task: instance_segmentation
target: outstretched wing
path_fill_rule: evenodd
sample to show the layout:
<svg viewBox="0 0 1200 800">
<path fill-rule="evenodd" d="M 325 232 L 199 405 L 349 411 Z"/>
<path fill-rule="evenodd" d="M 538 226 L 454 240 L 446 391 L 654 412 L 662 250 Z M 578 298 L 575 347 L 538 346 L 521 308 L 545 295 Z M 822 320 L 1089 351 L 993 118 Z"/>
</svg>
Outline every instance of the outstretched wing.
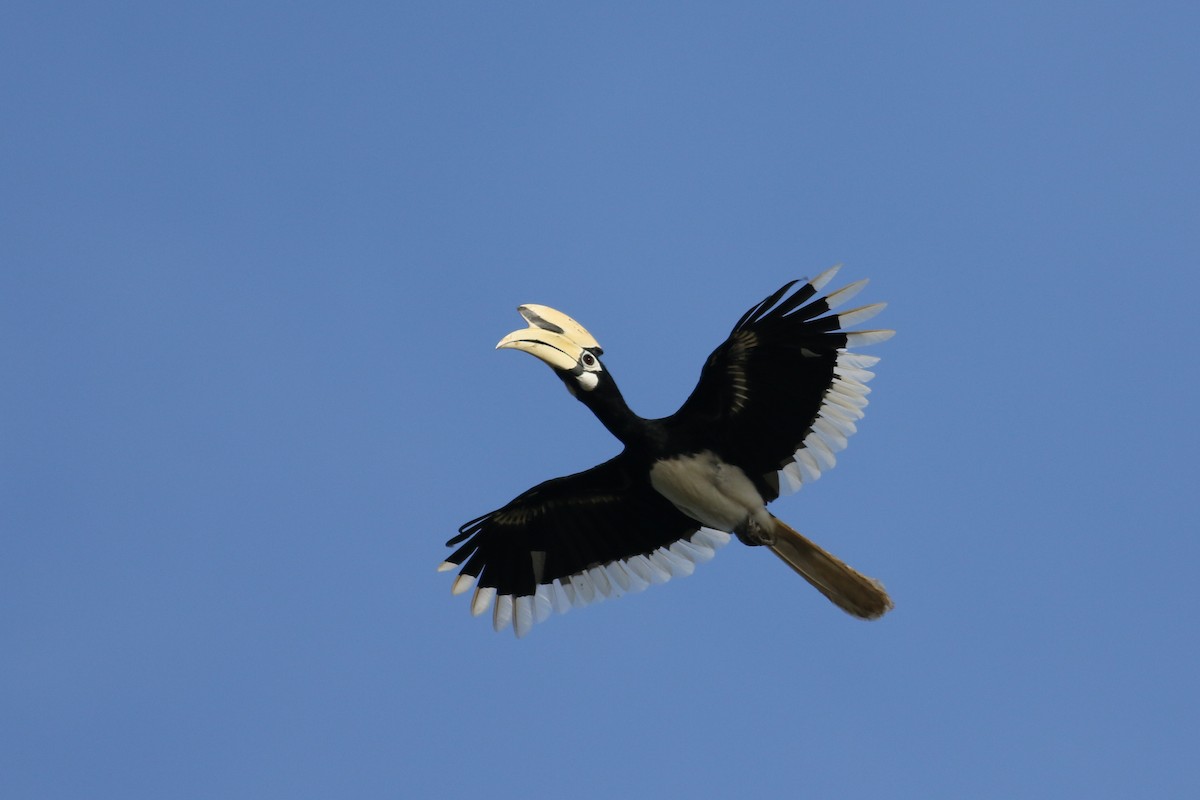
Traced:
<svg viewBox="0 0 1200 800">
<path fill-rule="evenodd" d="M 804 284 L 790 282 L 743 314 L 727 339 L 709 356 L 695 390 L 671 419 L 672 424 L 694 426 L 711 436 L 711 446 L 725 459 L 762 480 L 771 500 L 779 494 L 775 473 L 780 471 L 785 490 L 793 490 L 835 465 L 834 453 L 844 448 L 867 404 L 867 382 L 875 375 L 868 370 L 879 358 L 852 353 L 847 348 L 883 341 L 895 333 L 889 330 L 845 331 L 847 327 L 863 322 L 883 309 L 883 302 L 836 314 L 831 311 L 845 303 L 867 283 L 864 278 L 824 297 L 816 296 L 838 270 L 836 266 Z"/>
<path fill-rule="evenodd" d="M 546 481 L 518 496 L 504 507 L 464 524 L 447 546 L 461 545 L 440 567 L 441 571 L 462 567 L 452 589 L 457 595 L 477 584 L 471 604 L 472 614 L 483 614 L 495 599 L 492 622 L 497 631 L 511 623 L 518 637 L 554 611 L 564 611 L 606 597 L 639 591 L 649 585 L 692 573 L 695 564 L 712 557 L 716 548 L 728 542 L 730 534 L 701 528 L 698 522 L 684 515 L 650 486 L 644 470 L 635 472 L 624 453 L 587 471 Z"/>
</svg>

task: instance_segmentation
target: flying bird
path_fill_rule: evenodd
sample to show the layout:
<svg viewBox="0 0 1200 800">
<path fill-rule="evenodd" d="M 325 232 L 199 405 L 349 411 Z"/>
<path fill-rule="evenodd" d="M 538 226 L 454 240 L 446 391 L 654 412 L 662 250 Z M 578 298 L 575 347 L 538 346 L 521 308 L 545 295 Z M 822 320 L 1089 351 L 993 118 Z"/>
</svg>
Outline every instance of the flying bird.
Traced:
<svg viewBox="0 0 1200 800">
<path fill-rule="evenodd" d="M 498 509 L 465 523 L 446 546 L 456 548 L 438 571 L 461 570 L 451 589 L 457 595 L 476 587 L 469 607 L 475 616 L 491 610 L 496 631 L 511 625 L 518 638 L 553 612 L 636 591 L 690 573 L 735 536 L 745 545 L 766 547 L 845 612 L 865 620 L 881 617 L 893 604 L 881 583 L 861 574 L 772 515 L 765 507 L 784 491 L 794 491 L 831 468 L 863 414 L 876 357 L 850 352 L 850 348 L 886 341 L 894 330 L 845 330 L 878 314 L 884 302 L 832 314 L 865 286 L 865 278 L 823 297 L 818 296 L 839 268 L 835 266 L 807 282 L 791 281 L 747 311 L 705 362 L 697 386 L 674 415 L 646 420 L 632 412 L 600 357 L 604 351 L 592 335 L 568 315 L 543 305 L 523 305 L 517 309 L 529 326 L 505 336 L 496 346 L 528 352 L 550 366 L 569 391 L 625 446 L 617 456 L 593 468 L 538 484 Z"/>
</svg>

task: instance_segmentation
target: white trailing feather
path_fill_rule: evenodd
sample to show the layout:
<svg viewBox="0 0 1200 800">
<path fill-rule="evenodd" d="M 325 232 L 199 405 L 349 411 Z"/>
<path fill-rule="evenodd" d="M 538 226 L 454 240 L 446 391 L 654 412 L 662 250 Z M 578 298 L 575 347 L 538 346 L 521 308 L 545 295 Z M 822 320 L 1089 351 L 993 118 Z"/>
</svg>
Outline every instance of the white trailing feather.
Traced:
<svg viewBox="0 0 1200 800">
<path fill-rule="evenodd" d="M 838 317 L 839 324 L 843 329 L 863 322 L 872 318 L 881 312 L 886 307 L 886 303 L 880 302 L 871 304 L 839 314 Z"/>
<path fill-rule="evenodd" d="M 830 310 L 837 308 L 843 305 L 859 293 L 868 284 L 869 280 L 865 278 L 851 283 L 846 286 L 827 295 L 824 299 L 827 306 Z"/>
<path fill-rule="evenodd" d="M 496 589 L 493 587 L 477 587 L 472 599 L 471 608 L 471 612 L 473 616 L 478 616 L 487 611 L 496 595 Z"/>
<path fill-rule="evenodd" d="M 879 357 L 853 353 L 843 349 L 838 352 L 834 367 L 834 377 L 824 395 L 816 417 L 791 460 L 779 470 L 781 492 L 792 492 L 817 479 L 836 464 L 835 454 L 848 446 L 848 437 L 857 432 L 856 421 L 863 418 L 870 388 L 866 384 L 876 376 L 870 369 L 880 361 Z M 846 335 L 859 344 L 891 338 L 893 331 L 867 331 Z M 872 317 L 885 304 L 874 304 L 839 316 L 840 321 L 849 317 L 861 322 L 867 316 L 852 317 L 869 312 Z"/>
<path fill-rule="evenodd" d="M 495 631 L 499 631 L 509 625 L 512 620 L 512 601 L 513 599 L 511 595 L 499 595 L 496 599 L 493 611 L 493 626 Z"/>
<path fill-rule="evenodd" d="M 827 285 L 841 268 L 842 264 L 837 264 L 822 272 L 812 279 L 807 282 L 814 290 L 819 291 Z"/>
<path fill-rule="evenodd" d="M 499 595 L 494 587 L 476 587 L 470 607 L 471 613 L 477 617 L 492 607 L 494 628 L 498 631 L 511 626 L 517 637 L 523 637 L 536 624 L 544 621 L 555 613 L 565 613 L 574 607 L 580 607 L 605 599 L 642 591 L 652 583 L 663 583 L 674 577 L 684 577 L 693 573 L 696 565 L 714 558 L 715 551 L 729 542 L 732 536 L 725 532 L 702 528 L 689 539 L 681 540 L 651 553 L 592 567 L 562 579 L 538 586 L 534 594 L 525 596 Z M 467 587 L 474 582 L 474 577 L 464 583 Z"/>
<path fill-rule="evenodd" d="M 896 331 L 889 329 L 882 329 L 878 330 L 873 330 L 853 332 L 846 333 L 848 347 L 855 347 L 866 346 L 879 343 L 887 340 L 893 337 Z"/>
</svg>

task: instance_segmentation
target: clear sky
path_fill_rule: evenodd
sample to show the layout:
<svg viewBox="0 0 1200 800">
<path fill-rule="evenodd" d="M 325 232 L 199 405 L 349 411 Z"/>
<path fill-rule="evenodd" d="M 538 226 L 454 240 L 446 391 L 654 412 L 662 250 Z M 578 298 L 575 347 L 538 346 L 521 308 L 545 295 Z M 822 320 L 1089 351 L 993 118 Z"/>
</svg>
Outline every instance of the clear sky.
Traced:
<svg viewBox="0 0 1200 800">
<path fill-rule="evenodd" d="M 0 795 L 7 798 L 652 797 L 1184 798 L 1200 793 L 1197 606 L 1197 297 L 1200 293 L 1200 14 L 1193 3 L 14 3 L 6 4 L 0 42 Z M 647 417 L 669 414 L 691 390 L 703 361 L 745 309 L 785 282 L 844 262 L 839 284 L 870 276 L 862 302 L 889 300 L 871 408 L 835 469 L 771 509 L 891 589 L 896 611 L 874 624 L 844 616 L 766 552 L 731 544 L 689 578 L 548 620 L 520 642 L 471 615 L 436 568 L 456 527 L 540 481 L 610 458 L 617 444 L 535 358 L 493 349 L 527 301 L 560 307 L 595 333 L 632 407 Z"/>
</svg>

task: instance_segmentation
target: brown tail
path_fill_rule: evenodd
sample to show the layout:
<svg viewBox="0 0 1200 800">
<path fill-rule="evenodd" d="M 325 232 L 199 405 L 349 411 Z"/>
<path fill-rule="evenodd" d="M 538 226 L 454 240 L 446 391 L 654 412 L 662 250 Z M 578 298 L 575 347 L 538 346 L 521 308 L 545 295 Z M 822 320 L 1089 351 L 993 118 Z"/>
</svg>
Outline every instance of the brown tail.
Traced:
<svg viewBox="0 0 1200 800">
<path fill-rule="evenodd" d="M 773 552 L 835 604 L 850 614 L 863 619 L 879 618 L 894 606 L 881 583 L 856 571 L 781 521 L 775 519 L 774 541 L 768 544 Z"/>
</svg>

